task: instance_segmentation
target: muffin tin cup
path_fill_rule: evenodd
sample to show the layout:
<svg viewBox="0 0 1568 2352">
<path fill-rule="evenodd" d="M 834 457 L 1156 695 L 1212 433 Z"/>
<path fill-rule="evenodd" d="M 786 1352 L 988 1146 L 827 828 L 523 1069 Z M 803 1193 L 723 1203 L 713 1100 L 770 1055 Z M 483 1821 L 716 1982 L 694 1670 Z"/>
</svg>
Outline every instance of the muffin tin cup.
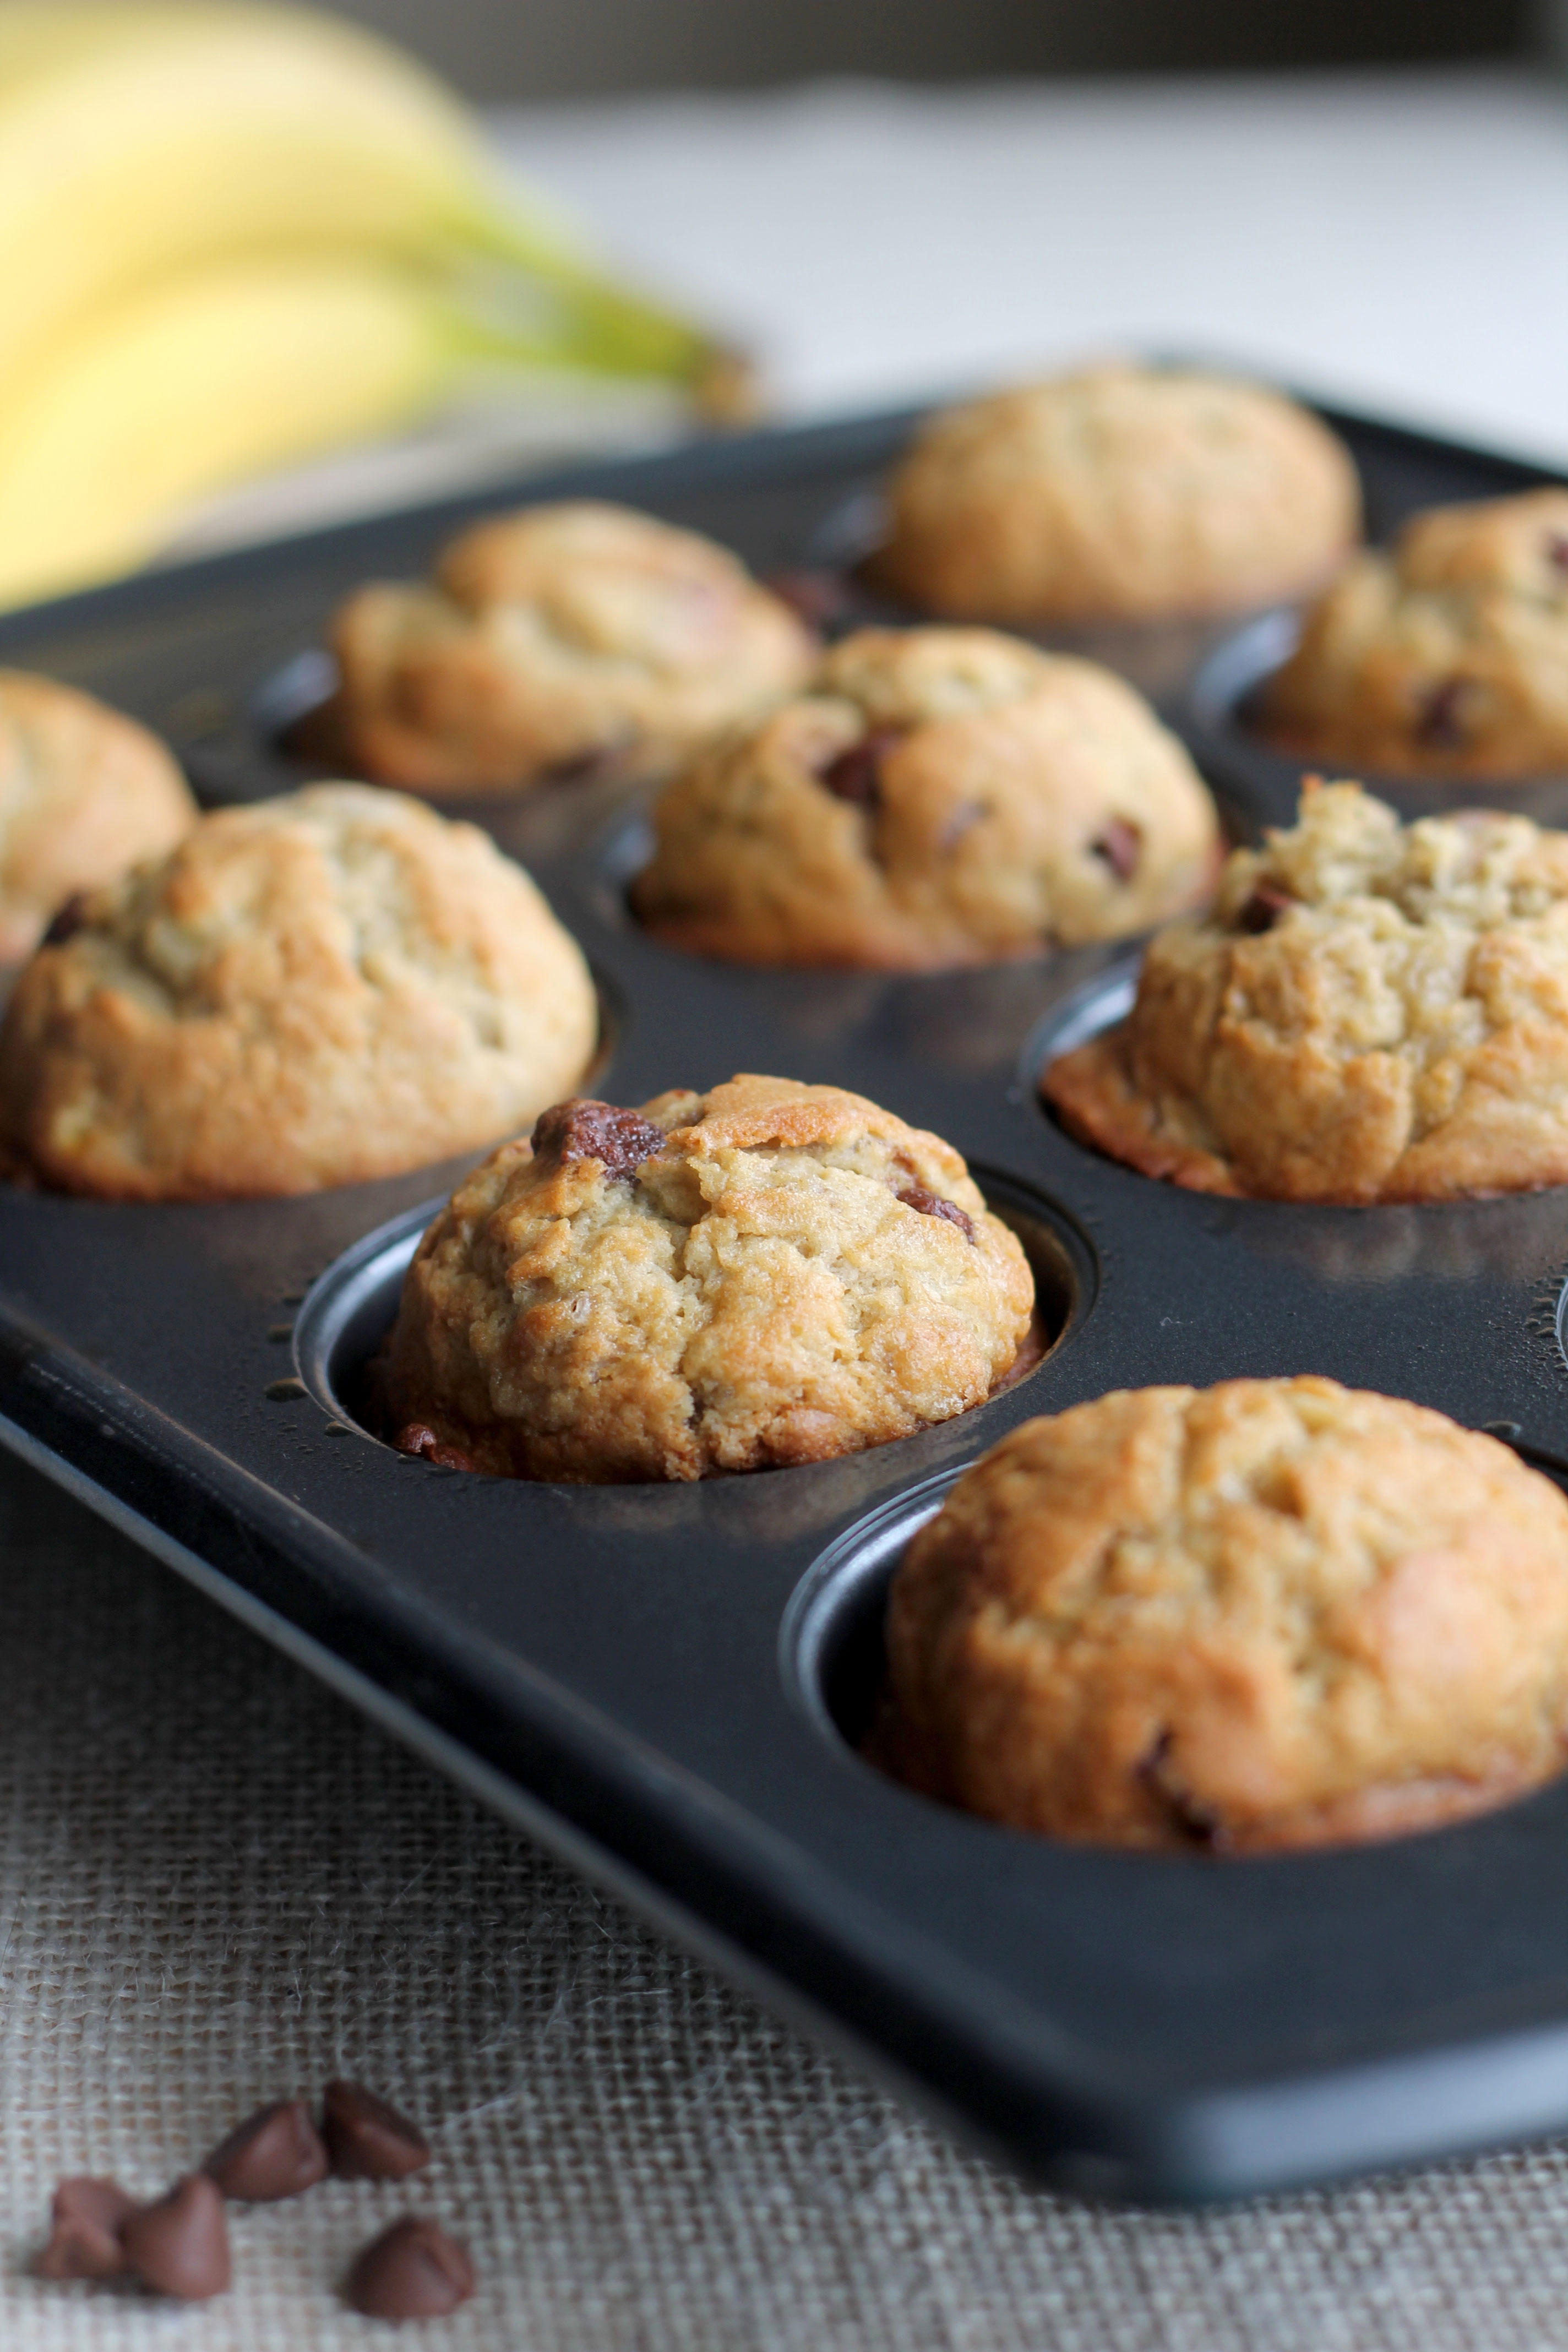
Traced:
<svg viewBox="0 0 1568 2352">
<path fill-rule="evenodd" d="M 879 1690 L 881 1597 L 907 1538 L 964 1467 L 1019 1421 L 1126 1385 L 1311 1370 L 1413 1398 L 1505 1433 L 1550 1471 L 1568 1462 L 1568 1374 L 1558 1337 L 1568 1192 L 1434 1208 L 1314 1209 L 1206 1198 L 1152 1183 L 1078 1146 L 1040 1104 L 1040 1067 L 1126 1011 L 1137 960 L 1125 946 L 922 977 L 729 968 L 661 948 L 625 909 L 647 829 L 637 797 L 589 786 L 456 803 L 527 862 L 592 960 L 611 1019 L 597 1089 L 622 1102 L 752 1069 L 847 1086 L 952 1141 L 1034 1255 L 1053 1343 L 1038 1369 L 969 1412 L 910 1439 L 829 1463 L 684 1485 L 584 1487 L 480 1477 L 401 1457 L 363 1424 L 361 1385 L 419 1230 L 468 1161 L 297 1200 L 145 1208 L 15 1191 L 0 1214 L 0 1433 L 504 1811 L 994 2152 L 1079 2193 L 1184 2200 L 1270 2189 L 1568 2125 L 1567 1782 L 1483 1820 L 1382 1847 L 1244 1862 L 1103 1852 L 1022 1836 L 925 1801 L 877 1771 L 858 1751 Z M 152 579 L 0 621 L 3 657 L 79 681 L 170 734 L 208 800 L 242 799 L 302 780 L 290 724 L 331 687 L 320 649 L 331 605 L 362 577 L 415 572 L 493 494 Z M 736 442 L 528 485 L 527 495 L 616 497 L 715 534 L 766 573 L 815 561 L 824 520 L 873 487 L 910 427 L 905 416 Z M 1513 486 L 1517 468 L 1388 428 L 1337 419 L 1364 465 L 1373 513 L 1390 522 L 1413 501 Z M 1288 816 L 1270 781 L 1212 761 L 1237 833 Z M 1170 706 L 1206 761 L 1195 704 Z"/>
</svg>

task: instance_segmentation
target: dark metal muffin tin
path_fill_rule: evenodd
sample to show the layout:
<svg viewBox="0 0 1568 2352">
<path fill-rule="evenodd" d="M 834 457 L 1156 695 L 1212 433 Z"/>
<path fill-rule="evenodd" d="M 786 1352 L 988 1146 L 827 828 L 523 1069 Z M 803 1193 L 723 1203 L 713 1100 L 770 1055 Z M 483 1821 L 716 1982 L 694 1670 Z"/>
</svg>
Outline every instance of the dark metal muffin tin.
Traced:
<svg viewBox="0 0 1568 2352">
<path fill-rule="evenodd" d="M 595 786 L 470 807 L 535 872 L 596 966 L 608 1021 L 601 1090 L 622 1102 L 752 1069 L 846 1084 L 952 1139 L 1029 1240 L 1060 1341 L 1022 1385 L 921 1437 L 832 1464 L 681 1486 L 570 1487 L 483 1479 L 400 1458 L 353 1424 L 354 1371 L 384 1328 L 412 1241 L 457 1166 L 300 1200 L 202 1207 L 125 1207 L 13 1191 L 0 1208 L 0 1435 L 525 1825 L 783 2006 L 844 2042 L 990 2148 L 1078 2192 L 1180 2200 L 1248 2192 L 1568 2126 L 1568 1782 L 1479 1822 L 1373 1849 L 1243 1864 L 1087 1851 L 1022 1837 L 934 1806 L 883 1779 L 855 1754 L 879 1675 L 881 1593 L 904 1538 L 961 1468 L 1019 1420 L 1125 1384 L 1319 1370 L 1503 1428 L 1532 1459 L 1568 1463 L 1568 1386 L 1554 1318 L 1568 1247 L 1568 1193 L 1432 1209 L 1312 1210 L 1205 1199 L 1151 1183 L 1073 1145 L 1041 1111 L 1033 1084 L 1043 1059 L 1125 1004 L 1133 964 L 1110 950 L 924 979 L 734 970 L 663 950 L 624 914 L 639 821 Z M 366 575 L 413 573 L 489 496 L 164 574 L 0 623 L 0 656 L 85 684 L 166 732 L 208 800 L 274 791 L 301 778 L 278 735 L 321 690 L 321 630 L 335 598 Z M 901 444 L 908 417 L 742 440 L 529 485 L 527 495 L 608 494 L 716 534 L 764 572 L 800 565 Z M 1414 505 L 1538 478 L 1500 460 L 1342 416 L 1380 530 Z M 1248 740 L 1215 679 L 1251 673 L 1231 650 L 1173 709 L 1243 831 L 1289 815 L 1296 775 Z M 1169 665 L 1170 642 L 1125 636 L 1099 646 L 1135 671 Z"/>
</svg>

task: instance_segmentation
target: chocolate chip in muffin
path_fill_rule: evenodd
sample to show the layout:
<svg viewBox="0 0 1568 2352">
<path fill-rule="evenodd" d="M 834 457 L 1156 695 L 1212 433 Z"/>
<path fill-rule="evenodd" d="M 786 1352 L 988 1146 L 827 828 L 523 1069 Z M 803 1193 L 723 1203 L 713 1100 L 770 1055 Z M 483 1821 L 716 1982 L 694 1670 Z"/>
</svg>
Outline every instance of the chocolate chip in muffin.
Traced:
<svg viewBox="0 0 1568 2352">
<path fill-rule="evenodd" d="M 1568 535 L 1557 532 L 1548 533 L 1545 543 L 1545 551 L 1548 562 L 1559 572 L 1568 575 Z"/>
<path fill-rule="evenodd" d="M 956 1203 L 937 1195 L 917 1182 L 911 1182 L 899 1189 L 896 1196 L 900 1202 L 922 1214 L 942 1218 L 959 1227 L 972 1243 L 974 1237 L 973 1220 Z"/>
<path fill-rule="evenodd" d="M 883 728 L 872 730 L 858 742 L 838 754 L 820 772 L 821 782 L 836 796 L 854 805 L 874 810 L 880 799 L 880 761 L 901 739 L 903 729 Z"/>
<path fill-rule="evenodd" d="M 1460 714 L 1468 681 L 1456 676 L 1441 680 L 1426 697 L 1417 716 L 1415 731 L 1419 741 L 1432 749 L 1457 748 L 1464 742 L 1467 731 Z"/>
<path fill-rule="evenodd" d="M 1238 912 L 1237 919 L 1238 929 L 1245 932 L 1257 935 L 1268 931 L 1282 914 L 1296 902 L 1289 892 L 1268 879 L 1259 879 Z"/>
<path fill-rule="evenodd" d="M 635 1111 L 592 1098 L 574 1098 L 544 1110 L 534 1125 L 531 1140 L 536 1158 L 552 1157 L 563 1165 L 589 1159 L 600 1160 L 608 1177 L 631 1181 L 642 1162 L 658 1151 L 665 1141 L 663 1131 Z"/>
<path fill-rule="evenodd" d="M 476 1465 L 466 1453 L 441 1441 L 436 1431 L 424 1423 L 413 1422 L 404 1425 L 393 1438 L 394 1449 L 409 1457 L 423 1459 L 437 1467 L 472 1472 Z"/>
<path fill-rule="evenodd" d="M 49 946 L 63 944 L 86 927 L 86 895 L 78 891 L 67 898 L 58 909 L 42 934 L 41 945 Z"/>
<path fill-rule="evenodd" d="M 1142 845 L 1142 831 L 1137 825 L 1119 817 L 1111 817 L 1091 845 L 1091 852 L 1104 860 L 1119 881 L 1129 882 L 1136 873 L 1141 860 Z"/>
<path fill-rule="evenodd" d="M 1218 1841 L 1220 1822 L 1213 1809 L 1195 1801 L 1173 1776 L 1170 1760 L 1173 1735 L 1166 1726 L 1136 1768 L 1138 1776 L 1151 1788 L 1167 1811 L 1172 1824 L 1181 1837 L 1195 1846 L 1213 1847 Z"/>
</svg>

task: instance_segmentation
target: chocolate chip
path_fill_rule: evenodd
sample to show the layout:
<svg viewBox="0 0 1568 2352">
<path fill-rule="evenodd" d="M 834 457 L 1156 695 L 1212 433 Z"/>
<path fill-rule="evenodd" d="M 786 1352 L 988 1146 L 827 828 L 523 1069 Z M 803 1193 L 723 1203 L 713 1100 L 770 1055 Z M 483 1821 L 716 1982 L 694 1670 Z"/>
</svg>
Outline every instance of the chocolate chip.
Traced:
<svg viewBox="0 0 1568 2352">
<path fill-rule="evenodd" d="M 1246 933 L 1258 934 L 1267 932 L 1288 908 L 1297 903 L 1289 892 L 1271 881 L 1262 879 L 1257 882 L 1237 918 L 1237 927 Z"/>
<path fill-rule="evenodd" d="M 121 2225 L 121 2237 L 127 2267 L 153 2290 L 185 2301 L 203 2301 L 228 2289 L 232 2270 L 221 2191 L 204 2172 L 184 2177 L 161 2200 L 133 2210 Z"/>
<path fill-rule="evenodd" d="M 84 893 L 78 892 L 68 898 L 57 910 L 42 935 L 41 945 L 47 946 L 61 945 L 87 926 L 87 898 Z"/>
<path fill-rule="evenodd" d="M 960 1228 L 970 1241 L 973 1241 L 973 1224 L 968 1214 L 955 1203 L 933 1193 L 917 1182 L 911 1182 L 899 1189 L 896 1196 L 900 1202 L 921 1213 L 943 1219 Z"/>
<path fill-rule="evenodd" d="M 399 1429 L 393 1440 L 394 1449 L 407 1456 L 425 1459 L 437 1467 L 473 1472 L 477 1465 L 465 1452 L 440 1440 L 436 1431 L 425 1423 L 411 1423 Z"/>
<path fill-rule="evenodd" d="M 408 2215 L 395 2222 L 364 2248 L 355 2261 L 347 2284 L 347 2301 L 361 2315 L 396 2322 L 447 2315 L 474 2294 L 474 2271 L 466 2249 L 433 2221 Z"/>
<path fill-rule="evenodd" d="M 539 1116 L 532 1131 L 531 1143 L 536 1158 L 551 1158 L 563 1165 L 589 1159 L 600 1161 L 609 1178 L 630 1181 L 642 1162 L 658 1151 L 666 1139 L 661 1130 L 635 1111 L 592 1098 L 574 1098 L 548 1108 Z"/>
<path fill-rule="evenodd" d="M 345 2179 L 401 2179 L 423 2168 L 430 2159 L 430 2147 L 416 2126 L 387 2103 L 358 2084 L 337 2078 L 326 2085 L 322 2130 L 334 2174 Z"/>
<path fill-rule="evenodd" d="M 246 2201 L 274 2201 L 298 2194 L 324 2179 L 331 2168 L 328 2153 L 304 2099 L 266 2105 L 236 2129 L 210 2155 L 202 2168 L 226 2198 Z"/>
<path fill-rule="evenodd" d="M 1092 853 L 1104 859 L 1119 881 L 1129 881 L 1137 871 L 1142 857 L 1142 837 L 1141 828 L 1128 821 L 1113 816 L 1090 845 Z"/>
<path fill-rule="evenodd" d="M 1172 1773 L 1170 1760 L 1173 1736 L 1169 1727 L 1163 1727 L 1136 1769 L 1164 1809 L 1171 1825 L 1186 1843 L 1212 1848 L 1219 1840 L 1222 1825 L 1219 1814 L 1184 1790 Z"/>
<path fill-rule="evenodd" d="M 1460 707 L 1467 690 L 1467 681 L 1461 677 L 1448 677 L 1433 688 L 1425 699 L 1415 721 L 1415 736 L 1421 743 L 1435 749 L 1456 748 L 1464 742 L 1466 731 L 1460 717 Z"/>
<path fill-rule="evenodd" d="M 1558 571 L 1568 573 L 1568 536 L 1561 533 L 1550 533 L 1546 538 L 1545 551 L 1548 562 Z"/>
<path fill-rule="evenodd" d="M 60 2182 L 53 2196 L 49 2241 L 33 2261 L 35 2274 L 50 2280 L 110 2278 L 122 2273 L 128 2266 L 119 2231 L 136 2208 L 136 2200 L 110 2180 L 78 2176 Z"/>
<path fill-rule="evenodd" d="M 854 805 L 874 809 L 880 798 L 880 762 L 887 753 L 902 739 L 903 730 L 886 727 L 870 730 L 861 740 L 839 753 L 817 772 L 824 786 L 836 796 Z"/>
</svg>

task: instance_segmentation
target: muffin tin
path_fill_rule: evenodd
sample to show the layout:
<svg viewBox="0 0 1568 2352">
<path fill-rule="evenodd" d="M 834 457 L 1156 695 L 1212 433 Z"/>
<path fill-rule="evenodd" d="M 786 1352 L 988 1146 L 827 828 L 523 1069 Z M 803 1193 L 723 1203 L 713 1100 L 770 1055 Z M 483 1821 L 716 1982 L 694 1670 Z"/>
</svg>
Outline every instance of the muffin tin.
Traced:
<svg viewBox="0 0 1568 2352">
<path fill-rule="evenodd" d="M 188 1207 L 121 1206 L 12 1191 L 0 1215 L 0 1435 L 520 1823 L 988 2147 L 1070 2191 L 1177 2201 L 1251 2192 L 1568 2126 L 1568 1781 L 1484 1821 L 1377 1848 L 1241 1863 L 1086 1851 L 1019 1836 L 926 1802 L 878 1774 L 855 1752 L 878 1694 L 882 1592 L 903 1542 L 962 1468 L 1017 1421 L 1126 1384 L 1314 1370 L 1412 1397 L 1501 1433 L 1568 1484 L 1568 1376 L 1558 1335 L 1568 1193 L 1437 1208 L 1305 1209 L 1183 1194 L 1095 1158 L 1055 1128 L 1035 1094 L 1041 1063 L 1126 1008 L 1135 963 L 1123 948 L 929 977 L 731 970 L 661 949 L 624 911 L 642 819 L 612 793 L 582 786 L 465 805 L 532 869 L 593 960 L 607 1016 L 599 1090 L 622 1102 L 752 1068 L 847 1085 L 953 1141 L 1033 1255 L 1053 1346 L 1020 1385 L 920 1437 L 837 1462 L 683 1486 L 569 1487 L 480 1478 L 401 1458 L 357 1426 L 357 1374 L 391 1316 L 402 1265 L 458 1165 L 299 1200 Z M 0 656 L 84 684 L 169 735 L 209 802 L 288 788 L 307 772 L 287 745 L 327 682 L 320 635 L 337 596 L 365 576 L 416 572 L 495 492 L 146 579 L 0 622 Z M 766 572 L 820 559 L 906 436 L 911 419 L 891 416 L 717 445 L 527 484 L 526 496 L 609 495 L 715 534 Z M 1233 712 L 1257 640 L 1214 629 L 1186 651 L 1197 675 L 1170 706 L 1243 833 L 1290 814 L 1296 772 L 1250 743 Z M 1431 499 L 1487 494 L 1540 478 L 1515 465 L 1388 427 L 1335 415 L 1363 467 L 1375 530 Z M 1100 647 L 1134 673 L 1170 639 Z"/>
</svg>

